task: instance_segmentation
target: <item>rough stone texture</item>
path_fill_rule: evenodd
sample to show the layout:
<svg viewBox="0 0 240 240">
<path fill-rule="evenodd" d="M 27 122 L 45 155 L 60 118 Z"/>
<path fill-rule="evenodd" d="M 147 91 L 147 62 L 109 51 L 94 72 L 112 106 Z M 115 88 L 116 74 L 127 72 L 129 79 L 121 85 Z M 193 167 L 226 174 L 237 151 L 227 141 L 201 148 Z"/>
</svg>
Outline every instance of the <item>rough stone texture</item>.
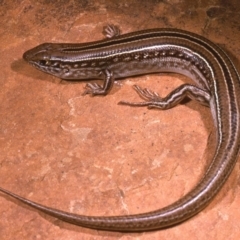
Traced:
<svg viewBox="0 0 240 240">
<path fill-rule="evenodd" d="M 121 99 L 139 101 L 139 98 L 132 88 L 133 83 L 152 89 L 163 96 L 189 79 L 175 74 L 155 74 L 121 80 L 107 97 L 99 97 L 81 96 L 86 82 L 66 82 L 41 72 L 26 64 L 21 58 L 24 51 L 43 42 L 85 42 L 102 39 L 102 27 L 108 23 L 121 26 L 122 32 L 159 27 L 174 27 L 191 31 L 202 35 L 226 48 L 238 66 L 240 52 L 239 1 L 235 0 L 137 1 L 132 0 L 93 1 L 1 0 L 0 17 L 0 97 L 1 101 L 0 108 L 1 119 L 0 128 L 0 185 L 9 190 L 43 204 L 71 212 L 88 215 L 108 215 L 140 213 L 160 208 L 169 204 L 183 196 L 199 181 L 208 164 L 205 151 L 208 147 L 208 138 L 214 130 L 209 109 L 191 101 L 168 111 L 148 110 L 144 108 L 133 108 L 117 105 Z M 72 239 L 209 239 L 239 239 L 240 217 L 239 162 L 221 191 L 208 207 L 199 214 L 182 224 L 165 230 L 143 233 L 114 233 L 87 229 L 66 223 L 32 209 L 0 193 L 0 235 L 3 240 L 23 239 L 27 240 L 40 239 Z"/>
</svg>

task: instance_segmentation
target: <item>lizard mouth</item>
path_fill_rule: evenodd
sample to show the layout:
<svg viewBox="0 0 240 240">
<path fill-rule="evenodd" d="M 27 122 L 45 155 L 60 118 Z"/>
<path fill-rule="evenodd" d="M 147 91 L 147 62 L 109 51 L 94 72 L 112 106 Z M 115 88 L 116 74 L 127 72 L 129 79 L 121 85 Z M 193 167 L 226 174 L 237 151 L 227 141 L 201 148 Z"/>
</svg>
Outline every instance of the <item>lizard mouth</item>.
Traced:
<svg viewBox="0 0 240 240">
<path fill-rule="evenodd" d="M 23 59 L 28 62 L 29 62 L 32 56 L 31 52 L 30 51 L 26 51 L 23 55 Z"/>
</svg>

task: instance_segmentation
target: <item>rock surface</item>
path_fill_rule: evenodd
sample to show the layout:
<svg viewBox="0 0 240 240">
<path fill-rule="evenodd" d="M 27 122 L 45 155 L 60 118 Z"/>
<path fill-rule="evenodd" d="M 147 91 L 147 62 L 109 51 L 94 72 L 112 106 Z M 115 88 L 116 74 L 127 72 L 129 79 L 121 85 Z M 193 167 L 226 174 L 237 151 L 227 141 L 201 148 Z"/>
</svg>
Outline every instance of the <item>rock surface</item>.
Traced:
<svg viewBox="0 0 240 240">
<path fill-rule="evenodd" d="M 2 0 L 0 11 L 0 97 L 1 101 L 0 108 L 1 119 L 0 128 L 0 186 L 20 195 L 43 204 L 70 212 L 87 215 L 119 215 L 140 213 L 158 209 L 177 200 L 193 188 L 200 179 L 209 163 L 206 159 L 206 149 L 209 149 L 208 138 L 214 131 L 210 110 L 193 101 L 166 111 L 150 110 L 143 108 L 133 108 L 116 104 L 121 100 L 140 101 L 138 96 L 131 87 L 136 84 L 153 90 L 164 96 L 184 82 L 192 82 L 185 77 L 175 74 L 154 74 L 120 80 L 107 97 L 82 96 L 86 82 L 66 82 L 41 72 L 28 65 L 22 59 L 23 52 L 43 42 L 86 42 L 102 39 L 102 27 L 109 23 L 120 26 L 123 33 L 149 28 L 170 27 L 188 30 L 204 36 L 224 47 L 239 67 L 240 45 L 239 13 L 240 7 L 239 1 L 234 0 L 226 1 L 189 1 L 141 1 L 133 0 L 115 1 L 62 1 Z M 40 239 L 57 240 L 94 239 L 207 239 L 235 239 L 239 239 L 240 218 L 239 161 L 226 184 L 211 204 L 198 215 L 179 225 L 165 230 L 142 233 L 114 233 L 87 229 L 66 223 L 32 209 L 0 193 L 0 235 L 2 240 L 23 239 L 27 240 Z"/>
</svg>

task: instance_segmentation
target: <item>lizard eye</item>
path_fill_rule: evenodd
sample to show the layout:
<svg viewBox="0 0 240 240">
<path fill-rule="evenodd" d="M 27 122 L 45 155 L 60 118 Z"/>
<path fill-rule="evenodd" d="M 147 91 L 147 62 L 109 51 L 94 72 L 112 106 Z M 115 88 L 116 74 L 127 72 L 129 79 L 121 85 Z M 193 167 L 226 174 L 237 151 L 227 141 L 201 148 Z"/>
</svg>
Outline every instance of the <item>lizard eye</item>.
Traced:
<svg viewBox="0 0 240 240">
<path fill-rule="evenodd" d="M 41 60 L 40 59 L 39 64 L 44 66 L 46 61 L 45 60 Z"/>
<path fill-rule="evenodd" d="M 39 64 L 43 66 L 47 66 L 51 65 L 51 62 L 47 60 L 41 60 L 40 59 Z"/>
</svg>

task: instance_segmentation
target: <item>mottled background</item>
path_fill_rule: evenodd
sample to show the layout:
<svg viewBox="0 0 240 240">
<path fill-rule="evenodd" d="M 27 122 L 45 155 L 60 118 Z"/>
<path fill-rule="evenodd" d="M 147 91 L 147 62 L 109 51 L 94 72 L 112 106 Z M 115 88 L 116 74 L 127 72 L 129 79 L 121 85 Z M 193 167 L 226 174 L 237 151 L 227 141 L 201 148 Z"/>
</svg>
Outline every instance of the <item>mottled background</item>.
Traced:
<svg viewBox="0 0 240 240">
<path fill-rule="evenodd" d="M 131 86 L 135 84 L 155 90 L 163 97 L 182 83 L 191 80 L 176 74 L 156 74 L 126 79 L 118 82 L 107 97 L 94 97 L 80 95 L 84 90 L 85 82 L 66 82 L 41 72 L 26 64 L 22 59 L 23 52 L 43 42 L 86 42 L 102 39 L 102 27 L 110 23 L 120 26 L 123 33 L 143 29 L 162 27 L 171 27 L 188 30 L 203 35 L 226 49 L 239 69 L 240 49 L 240 2 L 236 0 L 149 0 L 145 1 L 125 0 L 76 1 L 72 0 L 0 0 L 0 116 L 0 185 L 16 193 L 49 206 L 76 213 L 88 215 L 108 215 L 140 213 L 160 208 L 174 202 L 188 192 L 199 180 L 207 167 L 206 150 L 210 148 L 207 140 L 214 131 L 210 110 L 192 101 L 167 111 L 149 110 L 145 108 L 133 108 L 117 105 L 120 100 L 140 101 Z M 0 238 L 4 240 L 22 239 L 29 240 L 42 239 L 46 240 L 109 239 L 206 239 L 239 239 L 240 225 L 240 216 L 239 161 L 225 186 L 209 206 L 199 214 L 182 224 L 165 230 L 143 233 L 112 233 L 87 229 L 71 225 L 36 211 L 0 193 Z"/>
</svg>

